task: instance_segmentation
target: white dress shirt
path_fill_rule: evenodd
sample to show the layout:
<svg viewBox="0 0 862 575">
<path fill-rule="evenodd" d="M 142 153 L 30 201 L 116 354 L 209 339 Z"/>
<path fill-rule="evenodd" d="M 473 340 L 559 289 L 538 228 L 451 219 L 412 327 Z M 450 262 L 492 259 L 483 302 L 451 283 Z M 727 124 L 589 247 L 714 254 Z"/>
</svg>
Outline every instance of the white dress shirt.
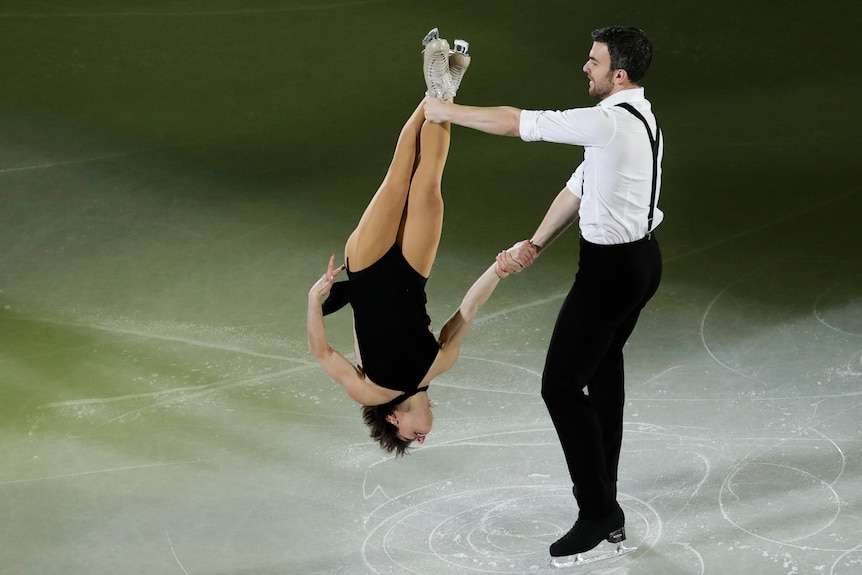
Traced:
<svg viewBox="0 0 862 575">
<path fill-rule="evenodd" d="M 581 199 L 579 214 L 581 236 L 591 243 L 607 245 L 627 243 L 642 239 L 648 232 L 648 217 L 653 177 L 653 153 L 643 123 L 629 111 L 615 105 L 624 102 L 629 103 L 645 117 L 654 138 L 656 137 L 656 121 L 649 101 L 645 99 L 643 87 L 620 91 L 602 100 L 597 106 L 589 108 L 576 108 L 563 111 L 540 111 L 522 110 L 520 118 L 520 136 L 523 141 L 542 141 L 584 146 L 584 159 L 567 182 L 566 188 Z M 658 203 L 661 185 L 661 162 L 664 147 L 662 138 L 660 142 L 655 203 Z M 664 214 L 656 207 L 653 215 L 652 230 L 659 226 Z"/>
</svg>

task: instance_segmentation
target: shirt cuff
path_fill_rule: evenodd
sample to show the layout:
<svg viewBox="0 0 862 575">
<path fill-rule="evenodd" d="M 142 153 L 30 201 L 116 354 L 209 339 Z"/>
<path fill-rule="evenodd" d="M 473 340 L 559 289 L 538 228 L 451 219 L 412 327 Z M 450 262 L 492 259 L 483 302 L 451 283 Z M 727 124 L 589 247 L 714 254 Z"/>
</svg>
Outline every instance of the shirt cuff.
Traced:
<svg viewBox="0 0 862 575">
<path fill-rule="evenodd" d="M 537 120 L 539 112 L 530 110 L 522 110 L 520 114 L 519 131 L 520 137 L 522 141 L 529 142 L 540 141 L 541 139 L 538 129 Z"/>
</svg>

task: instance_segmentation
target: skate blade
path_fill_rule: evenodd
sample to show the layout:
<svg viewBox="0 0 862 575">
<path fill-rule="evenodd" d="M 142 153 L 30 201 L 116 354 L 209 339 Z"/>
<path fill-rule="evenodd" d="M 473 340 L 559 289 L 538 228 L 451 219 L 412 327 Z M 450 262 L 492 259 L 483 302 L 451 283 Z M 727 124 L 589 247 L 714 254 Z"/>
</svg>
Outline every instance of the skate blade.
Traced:
<svg viewBox="0 0 862 575">
<path fill-rule="evenodd" d="M 432 41 L 439 39 L 439 31 L 437 27 L 430 30 L 422 40 L 422 46 L 425 46 Z"/>
<path fill-rule="evenodd" d="M 636 551 L 638 547 L 627 547 L 620 543 L 612 550 L 605 549 L 595 549 L 587 552 L 565 557 L 555 557 L 551 559 L 550 564 L 552 567 L 559 568 L 576 567 L 602 561 L 618 558 Z"/>
</svg>

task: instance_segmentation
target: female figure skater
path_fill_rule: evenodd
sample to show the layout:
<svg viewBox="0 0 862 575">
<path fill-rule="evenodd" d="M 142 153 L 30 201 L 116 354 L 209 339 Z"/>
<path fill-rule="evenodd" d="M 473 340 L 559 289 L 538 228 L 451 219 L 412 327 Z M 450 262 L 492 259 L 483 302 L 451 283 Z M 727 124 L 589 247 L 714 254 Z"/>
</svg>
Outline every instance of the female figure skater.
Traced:
<svg viewBox="0 0 862 575">
<path fill-rule="evenodd" d="M 334 269 L 335 255 L 331 255 L 326 272 L 309 290 L 307 325 L 309 349 L 326 372 L 342 385 L 351 398 L 363 405 L 363 417 L 372 434 L 384 450 L 402 457 L 412 442 L 423 443 L 434 422 L 427 390 L 432 379 L 451 368 L 459 355 L 460 346 L 477 313 L 505 274 L 495 263 L 470 287 L 459 307 L 435 338 L 426 309 L 425 285 L 433 265 L 441 235 L 444 207 L 440 185 L 450 143 L 450 124 L 426 122 L 421 102 L 402 128 L 388 172 L 345 245 L 345 264 Z M 323 317 L 350 302 L 354 318 L 354 344 L 357 367 L 327 343 Z M 446 61 L 446 67 L 463 64 L 463 59 L 451 61 L 447 41 L 432 37 L 426 44 L 424 60 L 429 97 L 451 99 L 455 90 L 439 91 L 440 78 L 428 78 L 435 59 Z M 334 283 L 334 279 L 346 268 L 349 281 Z M 448 68 L 436 73 L 449 76 Z"/>
</svg>

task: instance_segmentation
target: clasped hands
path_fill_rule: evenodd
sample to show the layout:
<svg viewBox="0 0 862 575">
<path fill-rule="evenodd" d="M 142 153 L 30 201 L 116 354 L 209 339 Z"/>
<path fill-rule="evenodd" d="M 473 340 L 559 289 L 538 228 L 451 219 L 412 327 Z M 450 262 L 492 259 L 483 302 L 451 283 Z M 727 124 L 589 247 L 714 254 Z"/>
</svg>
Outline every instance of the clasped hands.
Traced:
<svg viewBox="0 0 862 575">
<path fill-rule="evenodd" d="M 495 271 L 500 278 L 504 278 L 513 273 L 518 273 L 532 264 L 538 255 L 538 247 L 530 241 L 525 240 L 517 243 L 507 250 L 501 251 L 496 258 L 497 265 Z"/>
</svg>

